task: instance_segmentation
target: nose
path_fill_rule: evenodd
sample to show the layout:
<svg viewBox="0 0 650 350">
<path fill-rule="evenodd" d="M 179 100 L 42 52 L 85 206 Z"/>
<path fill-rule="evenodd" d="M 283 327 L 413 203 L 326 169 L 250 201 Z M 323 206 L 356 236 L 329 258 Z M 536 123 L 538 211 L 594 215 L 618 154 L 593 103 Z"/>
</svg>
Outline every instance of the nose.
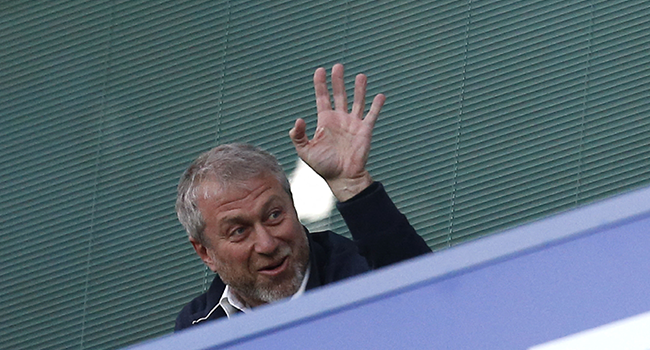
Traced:
<svg viewBox="0 0 650 350">
<path fill-rule="evenodd" d="M 272 255 L 276 250 L 278 246 L 278 239 L 272 235 L 270 231 L 265 226 L 260 224 L 255 230 L 256 238 L 254 245 L 256 252 L 260 254 L 267 255 Z"/>
</svg>

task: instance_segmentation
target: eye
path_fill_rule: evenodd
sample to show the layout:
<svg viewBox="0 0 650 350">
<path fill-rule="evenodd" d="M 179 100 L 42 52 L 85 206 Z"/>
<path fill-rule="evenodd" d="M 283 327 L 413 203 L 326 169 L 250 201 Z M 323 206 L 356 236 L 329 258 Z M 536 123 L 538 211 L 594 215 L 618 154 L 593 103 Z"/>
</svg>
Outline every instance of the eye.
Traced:
<svg viewBox="0 0 650 350">
<path fill-rule="evenodd" d="M 232 239 L 235 240 L 241 239 L 245 236 L 246 232 L 247 232 L 245 227 L 237 227 L 230 231 L 228 236 Z"/>
<path fill-rule="evenodd" d="M 280 219 L 281 215 L 282 215 L 282 211 L 280 210 L 274 210 L 269 214 L 268 219 L 270 221 L 275 221 L 279 219 Z"/>
</svg>

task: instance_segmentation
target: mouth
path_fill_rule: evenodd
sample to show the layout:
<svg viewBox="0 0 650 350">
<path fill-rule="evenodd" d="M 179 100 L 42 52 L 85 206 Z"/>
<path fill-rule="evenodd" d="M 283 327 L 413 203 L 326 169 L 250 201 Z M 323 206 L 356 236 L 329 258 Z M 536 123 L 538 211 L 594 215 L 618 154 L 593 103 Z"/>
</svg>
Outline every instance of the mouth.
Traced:
<svg viewBox="0 0 650 350">
<path fill-rule="evenodd" d="M 258 272 L 264 275 L 270 276 L 274 276 L 278 275 L 283 272 L 286 268 L 288 264 L 288 260 L 289 260 L 288 256 L 285 256 L 285 257 L 278 261 L 267 265 L 259 269 L 258 268 Z"/>
</svg>

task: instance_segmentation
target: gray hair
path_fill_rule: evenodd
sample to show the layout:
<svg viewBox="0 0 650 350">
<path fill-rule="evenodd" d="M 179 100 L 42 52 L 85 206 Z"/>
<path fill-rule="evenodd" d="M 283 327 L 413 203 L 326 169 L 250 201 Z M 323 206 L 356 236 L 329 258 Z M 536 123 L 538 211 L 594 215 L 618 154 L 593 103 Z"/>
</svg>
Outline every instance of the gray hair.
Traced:
<svg viewBox="0 0 650 350">
<path fill-rule="evenodd" d="M 290 184 L 281 166 L 273 155 L 253 145 L 238 143 L 224 144 L 202 154 L 191 164 L 181 177 L 177 190 L 176 211 L 178 218 L 190 237 L 204 243 L 203 231 L 205 227 L 205 222 L 197 204 L 200 186 L 206 181 L 215 181 L 221 185 L 230 184 L 249 180 L 266 175 L 274 176 L 279 182 L 285 191 L 291 196 Z"/>
</svg>

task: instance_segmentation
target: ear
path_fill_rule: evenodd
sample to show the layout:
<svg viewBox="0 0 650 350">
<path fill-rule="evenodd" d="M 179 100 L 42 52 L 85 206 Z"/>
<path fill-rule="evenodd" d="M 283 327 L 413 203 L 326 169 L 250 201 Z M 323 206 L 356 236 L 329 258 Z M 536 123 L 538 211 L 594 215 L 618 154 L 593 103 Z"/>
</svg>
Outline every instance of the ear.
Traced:
<svg viewBox="0 0 650 350">
<path fill-rule="evenodd" d="M 215 268 L 216 264 L 208 252 L 209 248 L 204 245 L 196 239 L 190 237 L 189 240 L 197 254 L 206 265 L 214 272 L 216 272 Z"/>
</svg>

